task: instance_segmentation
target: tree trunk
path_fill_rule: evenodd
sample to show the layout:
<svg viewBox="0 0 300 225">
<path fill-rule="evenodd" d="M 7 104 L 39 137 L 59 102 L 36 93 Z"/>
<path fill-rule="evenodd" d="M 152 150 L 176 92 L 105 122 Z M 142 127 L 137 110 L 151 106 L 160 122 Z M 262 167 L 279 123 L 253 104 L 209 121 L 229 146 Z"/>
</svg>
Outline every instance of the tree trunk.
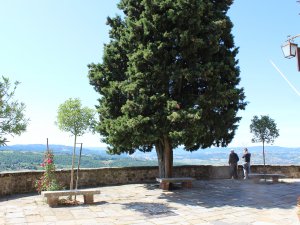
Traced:
<svg viewBox="0 0 300 225">
<path fill-rule="evenodd" d="M 173 161 L 173 152 L 169 138 L 166 136 L 164 136 L 161 140 L 157 142 L 155 146 L 158 159 L 159 173 L 159 177 L 162 178 L 168 178 L 172 177 Z"/>
<path fill-rule="evenodd" d="M 164 152 L 163 146 L 161 142 L 162 141 L 158 141 L 155 145 L 158 161 L 159 173 L 159 178 L 164 178 L 165 176 L 165 168 L 164 164 L 165 164 L 164 156 L 163 152 Z"/>
<path fill-rule="evenodd" d="M 264 140 L 263 142 L 263 156 L 264 170 L 264 174 L 266 174 L 266 170 L 265 161 L 265 157 L 264 144 Z M 266 181 L 266 175 L 265 177 L 265 183 Z"/>
<path fill-rule="evenodd" d="M 264 140 L 263 142 L 263 157 L 264 169 L 265 171 L 264 171 L 266 174 L 265 162 L 265 157 L 264 144 Z"/>
<path fill-rule="evenodd" d="M 166 136 L 164 136 L 164 150 L 165 168 L 165 178 L 171 178 L 173 174 L 172 172 L 173 166 L 173 152 L 169 138 Z"/>
</svg>

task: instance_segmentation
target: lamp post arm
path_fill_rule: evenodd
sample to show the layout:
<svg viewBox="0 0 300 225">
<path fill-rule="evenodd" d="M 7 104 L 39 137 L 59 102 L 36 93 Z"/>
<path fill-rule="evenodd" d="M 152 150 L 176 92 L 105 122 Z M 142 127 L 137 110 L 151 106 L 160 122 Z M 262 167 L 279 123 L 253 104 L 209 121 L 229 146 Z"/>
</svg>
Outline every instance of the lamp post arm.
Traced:
<svg viewBox="0 0 300 225">
<path fill-rule="evenodd" d="M 296 38 L 300 37 L 300 34 L 293 36 L 289 38 L 288 39 L 289 42 L 294 40 Z"/>
</svg>

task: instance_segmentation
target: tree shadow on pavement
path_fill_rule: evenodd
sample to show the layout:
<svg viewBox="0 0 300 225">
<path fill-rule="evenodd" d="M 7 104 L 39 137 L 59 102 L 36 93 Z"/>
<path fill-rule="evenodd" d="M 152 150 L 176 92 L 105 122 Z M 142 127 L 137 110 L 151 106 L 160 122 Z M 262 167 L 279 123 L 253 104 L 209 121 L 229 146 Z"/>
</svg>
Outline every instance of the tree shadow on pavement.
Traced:
<svg viewBox="0 0 300 225">
<path fill-rule="evenodd" d="M 168 204 L 160 203 L 155 203 L 137 202 L 129 202 L 131 203 L 127 203 L 123 204 L 127 210 L 128 209 L 133 210 L 141 213 L 148 217 L 153 217 L 157 218 L 158 217 L 173 216 L 178 215 L 171 210 L 175 210 L 173 208 L 168 206 Z"/>
<path fill-rule="evenodd" d="M 32 193 L 28 193 L 18 194 L 14 194 L 3 196 L 0 197 L 0 202 L 8 201 L 11 200 L 15 200 L 25 198 L 23 199 L 28 198 L 32 198 L 32 196 L 34 196 L 39 197 L 37 196 L 41 195 L 36 192 Z"/>
<path fill-rule="evenodd" d="M 290 209 L 296 206 L 298 197 L 300 196 L 300 183 L 298 182 L 289 183 L 281 182 L 273 184 L 268 182 L 253 183 L 252 181 L 223 179 L 216 180 L 198 180 L 193 183 L 193 187 L 189 189 L 183 188 L 176 186 L 173 190 L 167 191 L 162 190 L 159 199 L 164 199 L 168 202 L 178 203 L 184 205 L 197 206 L 209 208 L 230 206 L 237 207 L 247 207 L 259 209 L 268 208 L 273 208 Z M 150 189 L 159 188 L 159 185 L 145 185 L 145 188 Z"/>
</svg>

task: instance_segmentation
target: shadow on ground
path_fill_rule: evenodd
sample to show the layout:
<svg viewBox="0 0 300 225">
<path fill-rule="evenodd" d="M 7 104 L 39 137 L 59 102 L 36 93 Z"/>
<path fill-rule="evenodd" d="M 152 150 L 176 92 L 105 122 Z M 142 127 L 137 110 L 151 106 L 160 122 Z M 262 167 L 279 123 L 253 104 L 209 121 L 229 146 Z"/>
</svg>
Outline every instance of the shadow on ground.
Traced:
<svg viewBox="0 0 300 225">
<path fill-rule="evenodd" d="M 29 197 L 29 198 L 33 196 L 37 196 L 40 195 L 36 192 L 32 193 L 18 194 L 15 194 L 3 196 L 0 197 L 0 202 L 2 202 L 6 201 L 19 199 Z"/>
<path fill-rule="evenodd" d="M 300 195 L 300 182 L 289 183 L 283 182 L 275 183 L 275 184 L 268 182 L 253 183 L 252 181 L 221 179 L 223 180 L 199 180 L 195 181 L 192 189 L 185 189 L 178 186 L 169 191 L 161 191 L 160 199 L 164 199 L 170 202 L 178 203 L 183 205 L 198 206 L 209 208 L 229 206 L 238 207 L 247 207 L 259 209 L 268 208 L 274 208 L 289 209 L 294 207 L 297 203 L 297 199 Z M 148 184 L 144 187 L 151 190 L 160 188 L 159 186 L 154 184 L 150 185 Z"/>
<path fill-rule="evenodd" d="M 127 203 L 123 204 L 127 210 L 128 209 L 133 210 L 141 213 L 148 217 L 156 217 L 154 218 L 168 216 L 173 216 L 178 215 L 172 211 L 174 209 L 166 204 L 160 203 L 154 203 L 136 202 L 130 202 L 132 203 Z"/>
</svg>

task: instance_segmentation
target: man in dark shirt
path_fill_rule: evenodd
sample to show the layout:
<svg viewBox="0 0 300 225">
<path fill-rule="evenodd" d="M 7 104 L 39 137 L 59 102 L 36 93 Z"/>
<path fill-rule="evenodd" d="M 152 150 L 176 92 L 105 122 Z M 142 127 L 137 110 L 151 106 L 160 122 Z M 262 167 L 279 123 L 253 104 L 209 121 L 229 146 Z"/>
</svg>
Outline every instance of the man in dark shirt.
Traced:
<svg viewBox="0 0 300 225">
<path fill-rule="evenodd" d="M 248 179 L 248 175 L 250 172 L 250 162 L 251 154 L 249 153 L 247 148 L 245 148 L 244 151 L 244 155 L 242 157 L 244 160 L 243 168 L 244 174 L 244 179 Z"/>
<path fill-rule="evenodd" d="M 238 177 L 237 169 L 238 165 L 239 158 L 237 154 L 233 151 L 235 150 L 231 150 L 231 152 L 229 156 L 229 161 L 228 161 L 230 168 L 230 178 L 237 179 Z"/>
</svg>

